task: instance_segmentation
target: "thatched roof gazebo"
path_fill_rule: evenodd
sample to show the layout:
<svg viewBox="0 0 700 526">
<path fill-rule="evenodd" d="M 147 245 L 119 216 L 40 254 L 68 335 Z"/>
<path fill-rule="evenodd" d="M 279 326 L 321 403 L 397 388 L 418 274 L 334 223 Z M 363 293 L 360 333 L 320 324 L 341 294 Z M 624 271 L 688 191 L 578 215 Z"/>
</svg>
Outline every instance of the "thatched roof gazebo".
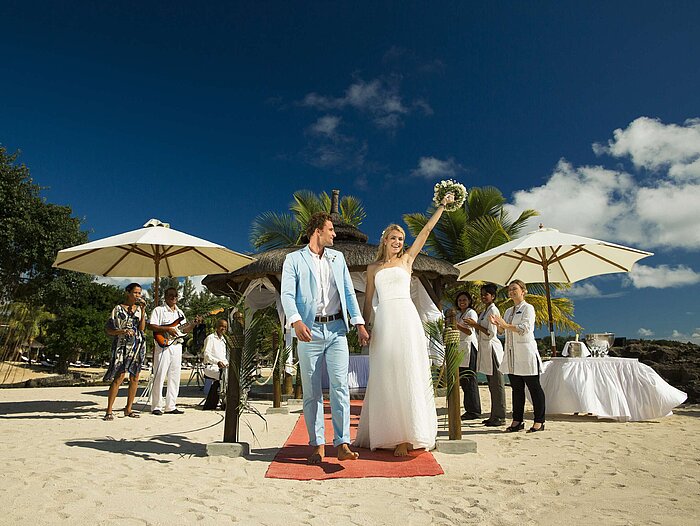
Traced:
<svg viewBox="0 0 700 526">
<path fill-rule="evenodd" d="M 232 273 L 207 275 L 202 282 L 213 294 L 230 296 L 249 292 L 256 283 L 262 284 L 266 282 L 272 286 L 278 298 L 281 291 L 280 282 L 282 268 L 286 255 L 303 247 L 295 246 L 268 250 L 254 255 L 256 261 Z M 336 233 L 336 237 L 333 248 L 343 253 L 352 276 L 356 291 L 364 294 L 364 275 L 367 265 L 375 261 L 378 246 L 366 243 L 369 237 L 355 227 L 343 222 L 338 212 L 339 200 L 339 190 L 332 190 L 331 213 Z M 439 308 L 441 304 L 442 294 L 446 285 L 456 281 L 459 273 L 451 264 L 443 260 L 420 254 L 413 263 L 413 275 L 420 283 L 434 305 Z"/>
</svg>

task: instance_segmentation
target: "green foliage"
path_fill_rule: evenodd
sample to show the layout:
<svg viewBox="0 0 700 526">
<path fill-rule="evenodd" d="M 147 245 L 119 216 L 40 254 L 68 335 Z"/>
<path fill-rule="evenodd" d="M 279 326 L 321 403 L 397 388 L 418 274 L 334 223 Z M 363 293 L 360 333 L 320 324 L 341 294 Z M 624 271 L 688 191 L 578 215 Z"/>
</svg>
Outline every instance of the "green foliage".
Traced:
<svg viewBox="0 0 700 526">
<path fill-rule="evenodd" d="M 102 284 L 92 281 L 81 281 L 80 289 L 72 289 L 70 295 L 62 299 L 62 305 L 53 319 L 46 324 L 46 337 L 47 353 L 51 356 L 58 355 L 58 371 L 66 372 L 69 363 L 77 358 L 82 353 L 85 359 L 103 360 L 109 358 L 111 349 L 111 338 L 105 333 L 105 325 L 114 307 L 125 300 L 125 292 L 116 286 Z"/>
<path fill-rule="evenodd" d="M 500 245 L 517 237 L 525 226 L 528 219 L 539 214 L 536 210 L 525 210 L 514 221 L 504 209 L 506 201 L 501 192 L 495 187 L 471 188 L 464 207 L 452 212 L 444 212 L 429 237 L 426 246 L 435 256 L 453 263 L 457 263 Z M 417 213 L 404 215 L 404 219 L 411 233 L 416 236 L 434 213 L 435 208 L 431 207 L 426 214 Z"/>
<path fill-rule="evenodd" d="M 453 263 L 458 263 L 517 238 L 525 227 L 529 219 L 540 214 L 534 210 L 525 210 L 515 219 L 511 218 L 505 209 L 506 199 L 496 187 L 471 188 L 464 207 L 453 212 L 444 212 L 426 243 L 428 250 L 435 256 Z M 573 320 L 573 302 L 565 298 L 552 298 L 553 323 L 558 330 L 581 330 Z M 528 284 L 529 295 L 526 300 L 535 307 L 537 325 L 543 327 L 548 325 L 548 316 L 546 304 L 545 289 L 543 284 Z M 416 213 L 404 215 L 404 220 L 413 236 L 417 235 L 432 215 L 435 209 L 431 207 L 426 214 Z M 480 312 L 483 307 L 480 303 L 479 289 L 483 282 L 461 282 L 446 292 L 451 299 L 458 290 L 469 290 L 475 302 L 474 308 Z M 506 287 L 500 289 L 495 303 L 502 313 L 513 303 L 507 298 Z M 566 288 L 567 285 L 556 284 L 551 286 L 552 290 Z"/>
<path fill-rule="evenodd" d="M 331 197 L 325 192 L 317 194 L 307 190 L 298 190 L 293 195 L 293 199 L 289 206 L 290 213 L 265 212 L 256 217 L 251 225 L 250 242 L 259 251 L 296 245 L 300 243 L 312 214 L 323 211 L 331 212 Z M 339 207 L 339 213 L 343 221 L 358 228 L 367 215 L 360 200 L 352 196 L 345 196 L 340 198 Z"/>
<path fill-rule="evenodd" d="M 13 360 L 18 359 L 19 352 L 23 345 L 29 348 L 36 339 L 41 342 L 45 324 L 56 317 L 42 306 L 36 307 L 27 303 L 16 302 L 0 306 L 0 360 Z"/>
<path fill-rule="evenodd" d="M 105 333 L 105 325 L 108 318 L 104 311 L 91 307 L 68 307 L 62 311 L 61 316 L 48 323 L 46 340 L 49 356 L 58 355 L 57 370 L 66 373 L 69 363 L 77 358 L 79 354 L 83 353 L 95 359 L 103 360 L 110 356 L 111 344 L 111 338 Z"/>
<path fill-rule="evenodd" d="M 68 271 L 58 270 L 51 267 L 57 253 L 60 249 L 86 242 L 88 236 L 80 230 L 80 220 L 72 216 L 72 209 L 48 203 L 40 196 L 41 187 L 32 182 L 29 170 L 26 166 L 17 162 L 18 154 L 8 154 L 6 149 L 0 146 L 0 239 L 0 300 L 29 302 L 35 305 L 46 305 L 50 309 L 53 305 L 44 296 L 53 289 L 60 288 L 65 280 L 68 288 L 73 279 Z"/>
<path fill-rule="evenodd" d="M 444 379 L 448 398 L 453 388 L 458 387 L 459 383 L 459 367 L 465 355 L 465 351 L 460 348 L 459 339 L 459 335 L 452 335 L 446 338 L 446 331 L 444 322 L 441 318 L 435 321 L 428 321 L 424 322 L 424 330 L 428 338 L 433 345 L 444 348 L 443 368 L 434 368 L 433 373 L 433 385 L 436 390 L 441 379 Z"/>
<path fill-rule="evenodd" d="M 256 217 L 251 225 L 250 242 L 256 249 L 263 250 L 280 247 L 298 245 L 302 230 L 294 217 L 290 214 L 285 213 L 279 214 L 274 212 L 268 211 Z"/>
<path fill-rule="evenodd" d="M 359 341 L 359 337 L 356 326 L 352 326 L 348 332 L 347 331 L 346 337 L 350 353 L 357 354 L 362 354 L 362 346 Z"/>
</svg>

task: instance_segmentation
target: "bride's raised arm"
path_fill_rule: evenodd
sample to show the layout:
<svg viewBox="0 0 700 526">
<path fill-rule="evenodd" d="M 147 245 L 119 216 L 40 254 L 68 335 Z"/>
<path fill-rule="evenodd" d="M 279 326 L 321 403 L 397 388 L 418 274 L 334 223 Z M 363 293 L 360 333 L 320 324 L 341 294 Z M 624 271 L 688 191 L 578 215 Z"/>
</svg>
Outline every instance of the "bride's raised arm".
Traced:
<svg viewBox="0 0 700 526">
<path fill-rule="evenodd" d="M 422 249 L 429 235 L 439 220 L 447 204 L 454 202 L 454 195 L 448 192 L 445 196 L 435 212 L 422 229 L 409 249 L 405 253 L 408 258 L 408 263 L 412 265 L 413 262 Z"/>
</svg>

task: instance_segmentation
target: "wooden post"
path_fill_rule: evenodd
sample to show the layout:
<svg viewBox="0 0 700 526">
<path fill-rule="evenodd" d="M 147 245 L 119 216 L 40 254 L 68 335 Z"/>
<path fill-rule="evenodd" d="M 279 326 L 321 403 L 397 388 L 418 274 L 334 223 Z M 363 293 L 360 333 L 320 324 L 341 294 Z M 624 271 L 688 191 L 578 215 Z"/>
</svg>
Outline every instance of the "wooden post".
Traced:
<svg viewBox="0 0 700 526">
<path fill-rule="evenodd" d="M 240 388 L 239 381 L 241 356 L 244 343 L 244 320 L 241 312 L 235 312 L 230 329 L 231 334 L 232 348 L 230 351 L 226 403 L 224 433 L 223 442 L 233 443 L 238 442 L 238 427 L 240 415 Z"/>
<path fill-rule="evenodd" d="M 460 405 L 459 378 L 458 368 L 454 373 L 449 370 L 453 364 L 455 357 L 452 356 L 454 349 L 458 349 L 460 338 L 459 330 L 447 328 L 445 331 L 444 341 L 445 347 L 445 365 L 447 369 L 447 384 L 448 426 L 449 440 L 461 440 L 462 436 L 461 428 Z"/>
<path fill-rule="evenodd" d="M 544 271 L 545 285 L 547 305 L 548 316 L 550 336 L 550 344 L 553 357 L 557 356 L 557 352 L 555 335 L 554 330 L 551 303 L 550 288 L 548 274 L 548 268 L 545 262 Z"/>
<path fill-rule="evenodd" d="M 293 384 L 292 375 L 288 373 L 285 370 L 284 375 L 284 383 L 283 394 L 288 396 L 292 396 L 293 394 Z"/>
<path fill-rule="evenodd" d="M 280 379 L 282 369 L 279 337 L 277 331 L 272 334 L 272 345 L 278 355 L 278 359 L 275 361 L 275 365 L 273 371 L 273 407 L 277 408 L 281 407 L 281 377 Z"/>
<path fill-rule="evenodd" d="M 460 394 L 458 377 L 454 379 L 453 387 L 448 395 L 448 412 L 449 434 L 449 440 L 461 440 L 462 438 L 461 420 L 460 409 Z"/>
</svg>

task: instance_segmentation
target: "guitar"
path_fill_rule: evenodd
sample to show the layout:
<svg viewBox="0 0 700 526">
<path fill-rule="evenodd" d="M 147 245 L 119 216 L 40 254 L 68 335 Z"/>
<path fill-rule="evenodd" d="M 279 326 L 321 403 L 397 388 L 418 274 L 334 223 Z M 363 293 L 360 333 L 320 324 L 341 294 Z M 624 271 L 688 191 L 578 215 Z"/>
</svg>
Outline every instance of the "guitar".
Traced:
<svg viewBox="0 0 700 526">
<path fill-rule="evenodd" d="M 168 333 L 154 332 L 154 338 L 156 342 L 161 348 L 165 348 L 185 338 L 187 334 L 183 334 L 176 336 L 172 336 Z M 194 322 L 183 324 L 179 323 L 185 318 L 182 316 L 169 324 L 160 326 L 163 327 L 181 329 L 179 328 L 189 325 L 197 325 L 201 320 L 202 316 L 197 316 Z M 208 316 L 216 315 L 224 311 L 223 307 L 212 311 L 203 316 Z"/>
</svg>

